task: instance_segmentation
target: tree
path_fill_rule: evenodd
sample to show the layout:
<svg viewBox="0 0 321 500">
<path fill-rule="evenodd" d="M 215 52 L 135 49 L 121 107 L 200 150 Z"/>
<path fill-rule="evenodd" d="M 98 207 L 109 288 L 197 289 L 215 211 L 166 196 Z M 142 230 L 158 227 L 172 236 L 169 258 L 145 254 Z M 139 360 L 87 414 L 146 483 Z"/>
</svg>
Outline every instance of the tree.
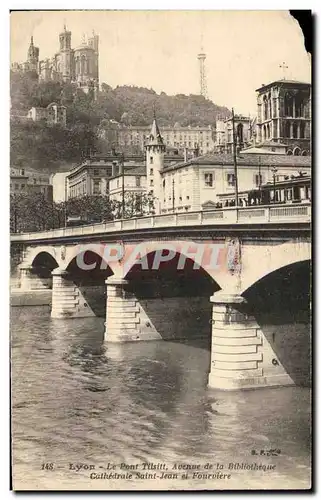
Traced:
<svg viewBox="0 0 321 500">
<path fill-rule="evenodd" d="M 129 218 L 136 217 L 153 214 L 155 207 L 155 197 L 150 193 L 137 193 L 125 192 L 124 201 L 124 215 L 123 212 L 122 205 L 122 201 L 115 202 L 114 214 L 116 219 L 123 218 Z"/>
</svg>

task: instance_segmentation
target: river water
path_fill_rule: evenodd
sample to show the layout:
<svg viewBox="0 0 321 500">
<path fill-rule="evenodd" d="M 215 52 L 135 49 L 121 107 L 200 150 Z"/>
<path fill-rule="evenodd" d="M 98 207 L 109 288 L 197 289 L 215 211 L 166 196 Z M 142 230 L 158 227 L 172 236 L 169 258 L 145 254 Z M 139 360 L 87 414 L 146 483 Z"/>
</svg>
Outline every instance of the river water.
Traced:
<svg viewBox="0 0 321 500">
<path fill-rule="evenodd" d="M 237 392 L 221 392 L 206 388 L 210 357 L 208 346 L 203 341 L 184 343 L 162 341 L 113 345 L 103 343 L 104 320 L 100 318 L 66 320 L 51 320 L 48 306 L 38 307 L 13 307 L 11 313 L 13 489 L 99 490 L 166 489 L 281 489 L 310 487 L 310 389 L 306 387 L 289 387 Z M 114 464 L 116 473 L 125 473 L 128 466 L 136 467 L 130 479 L 102 478 Z M 247 467 L 274 466 L 271 470 L 243 470 Z M 152 464 L 160 469 L 143 470 L 143 463 Z M 266 456 L 270 449 L 279 450 L 276 456 Z M 78 473 L 75 469 L 77 464 L 85 464 Z M 195 468 L 186 472 L 181 466 Z M 196 469 L 201 477 L 193 475 Z M 145 478 L 143 472 L 151 474 Z"/>
</svg>

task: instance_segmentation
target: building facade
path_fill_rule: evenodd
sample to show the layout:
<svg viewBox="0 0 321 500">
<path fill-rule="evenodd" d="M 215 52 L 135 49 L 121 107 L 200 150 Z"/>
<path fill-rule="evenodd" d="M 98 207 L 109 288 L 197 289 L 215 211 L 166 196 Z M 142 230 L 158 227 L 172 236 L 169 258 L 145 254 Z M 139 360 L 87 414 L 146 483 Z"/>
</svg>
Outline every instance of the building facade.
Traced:
<svg viewBox="0 0 321 500">
<path fill-rule="evenodd" d="M 132 168 L 128 171 L 124 172 L 124 175 L 118 174 L 110 178 L 109 183 L 109 196 L 110 200 L 115 201 L 122 202 L 123 193 L 129 193 L 135 195 L 141 195 L 147 193 L 146 178 L 146 171 L 145 164 Z M 123 188 L 123 182 L 124 184 L 124 191 Z"/>
<path fill-rule="evenodd" d="M 258 108 L 257 117 L 257 139 L 258 143 L 269 142 L 282 143 L 287 145 L 287 155 L 306 155 L 310 153 L 311 125 L 311 84 L 288 80 L 279 80 L 266 85 L 262 85 L 257 91 L 257 104 Z"/>
<path fill-rule="evenodd" d="M 234 155 L 230 153 L 212 154 L 190 158 L 183 161 L 166 165 L 164 160 L 166 148 L 155 119 L 152 128 L 146 148 L 146 192 L 152 192 L 156 199 L 155 208 L 155 213 L 164 213 L 206 210 L 209 206 L 213 207 L 220 202 L 222 195 L 233 195 L 235 191 Z M 310 175 L 311 169 L 311 157 L 305 156 L 295 157 L 261 148 L 248 152 L 238 152 L 237 159 L 238 188 L 240 192 L 257 188 L 267 182 L 278 182 L 287 177 L 301 173 Z"/>
<path fill-rule="evenodd" d="M 27 55 L 27 61 L 21 64 L 15 63 L 11 66 L 12 71 L 33 72 L 37 74 L 40 81 L 63 81 L 71 83 L 75 83 L 87 93 L 91 90 L 96 91 L 99 87 L 99 36 L 93 32 L 92 36 L 86 39 L 84 36 L 80 46 L 72 49 L 71 42 L 72 33 L 64 27 L 63 31 L 59 35 L 59 51 L 51 57 L 44 60 L 39 60 L 39 48 L 34 46 L 33 38 L 32 36 Z"/>
<path fill-rule="evenodd" d="M 206 209 L 209 204 L 213 206 L 221 201 L 221 194 L 235 194 L 235 174 L 232 154 L 215 154 L 193 159 L 187 162 L 164 168 L 162 174 L 161 213 L 176 211 L 196 211 Z M 255 189 L 266 182 L 280 181 L 292 175 L 297 175 L 301 172 L 311 175 L 311 157 L 298 157 L 274 154 L 266 154 L 240 153 L 237 160 L 238 188 L 239 192 Z"/>
<path fill-rule="evenodd" d="M 191 126 L 183 127 L 177 124 L 173 127 L 166 126 L 162 127 L 162 137 L 164 144 L 168 147 L 176 148 L 180 150 L 189 149 L 194 149 L 197 144 L 200 154 L 205 154 L 214 151 L 214 130 L 211 126 L 203 127 L 193 127 Z M 143 151 L 147 143 L 150 134 L 151 126 L 125 126 L 115 123 L 101 126 L 99 130 L 99 136 L 106 141 L 113 141 L 115 146 L 125 149 L 127 147 L 134 146 Z"/>
<path fill-rule="evenodd" d="M 215 134 L 216 138 L 214 151 L 218 153 L 233 153 L 233 121 L 232 116 L 223 120 L 217 120 L 216 125 L 216 132 Z M 253 132 L 255 129 L 255 123 L 253 119 L 249 117 L 241 115 L 235 115 L 234 119 L 235 135 L 236 144 L 239 149 L 243 149 L 252 143 L 253 137 Z"/>
<path fill-rule="evenodd" d="M 41 174 L 34 172 L 28 171 L 22 168 L 14 168 L 14 167 L 10 169 L 10 193 L 16 195 L 24 195 L 43 194 L 45 198 L 49 201 L 53 201 L 53 188 L 50 182 L 49 175 Z"/>
<path fill-rule="evenodd" d="M 48 125 L 59 125 L 63 127 L 66 127 L 67 118 L 66 107 L 59 105 L 55 103 L 50 103 L 46 108 L 36 107 L 31 108 L 27 114 L 27 118 L 32 120 L 36 122 L 41 120 L 45 120 Z"/>
<path fill-rule="evenodd" d="M 84 196 L 101 195 L 109 195 L 109 179 L 122 175 L 122 168 L 127 175 L 133 169 L 143 168 L 146 176 L 146 170 L 145 155 L 142 153 L 138 155 L 123 155 L 114 151 L 111 154 L 92 156 L 79 165 L 73 168 L 67 176 L 67 187 L 68 199 Z M 184 160 L 184 156 L 178 154 L 177 150 L 164 155 L 164 165 L 171 165 Z M 131 181 L 126 174 L 125 179 L 125 188 L 131 188 Z M 142 191 L 138 188 L 138 192 Z"/>
</svg>

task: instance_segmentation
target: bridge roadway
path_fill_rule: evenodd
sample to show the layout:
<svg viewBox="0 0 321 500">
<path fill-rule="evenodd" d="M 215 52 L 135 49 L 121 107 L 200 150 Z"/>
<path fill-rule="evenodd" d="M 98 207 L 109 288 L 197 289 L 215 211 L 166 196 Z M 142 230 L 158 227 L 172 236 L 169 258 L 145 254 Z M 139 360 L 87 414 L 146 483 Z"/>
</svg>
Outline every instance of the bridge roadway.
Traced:
<svg viewBox="0 0 321 500">
<path fill-rule="evenodd" d="M 54 229 L 47 231 L 11 234 L 11 242 L 32 242 L 47 241 L 53 239 L 65 240 L 77 237 L 87 237 L 91 238 L 95 236 L 122 234 L 133 231 L 143 233 L 143 230 L 154 231 L 158 229 L 165 229 L 170 232 L 171 228 L 177 229 L 186 227 L 191 231 L 202 228 L 215 228 L 241 230 L 259 227 L 260 232 L 266 229 L 296 229 L 296 224 L 308 230 L 311 219 L 311 204 L 294 205 L 256 206 L 241 208 L 226 208 L 218 210 L 178 213 L 172 213 L 154 216 L 148 216 L 119 220 L 84 226 Z"/>
<path fill-rule="evenodd" d="M 272 315 L 274 306 L 287 309 L 287 300 L 295 302 L 294 311 L 302 309 L 309 289 L 309 265 L 311 254 L 310 232 L 311 204 L 283 205 L 230 208 L 199 212 L 173 213 L 113 221 L 93 225 L 30 233 L 11 234 L 11 243 L 22 246 L 22 261 L 19 266 L 20 292 L 43 294 L 45 289 L 52 289 L 52 318 L 61 319 L 85 317 L 102 314 L 106 317 L 105 342 L 119 342 L 149 340 L 177 340 L 195 335 L 210 337 L 212 357 L 208 382 L 211 387 L 225 390 L 294 384 L 294 380 L 285 353 L 293 352 L 299 343 L 290 333 L 295 326 L 283 328 L 282 338 L 264 326 L 260 309 L 274 296 L 278 298 L 266 308 Z M 89 257 L 88 263 L 102 264 L 104 243 L 121 242 L 128 257 L 142 241 L 144 245 L 129 267 L 124 256 L 89 271 L 80 270 L 77 259 L 80 254 Z M 203 249 L 218 244 L 221 248 L 220 266 L 206 266 L 197 256 L 199 247 Z M 167 260 L 163 250 L 169 251 L 173 248 L 186 259 L 184 269 L 178 270 L 177 259 Z M 148 265 L 150 259 L 160 251 L 162 264 L 155 274 Z M 256 302 L 260 296 L 265 297 L 258 309 Z M 305 283 L 305 292 L 299 291 L 300 281 Z M 302 344 L 296 358 L 302 358 Z M 147 271 L 142 264 L 136 265 L 146 259 Z M 304 338 L 303 347 L 307 345 L 308 339 Z"/>
</svg>

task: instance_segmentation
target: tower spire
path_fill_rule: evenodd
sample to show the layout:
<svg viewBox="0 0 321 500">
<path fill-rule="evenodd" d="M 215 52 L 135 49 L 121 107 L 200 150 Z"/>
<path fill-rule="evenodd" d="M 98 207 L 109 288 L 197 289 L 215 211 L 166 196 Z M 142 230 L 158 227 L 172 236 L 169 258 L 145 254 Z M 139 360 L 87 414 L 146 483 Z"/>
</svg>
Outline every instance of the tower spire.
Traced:
<svg viewBox="0 0 321 500">
<path fill-rule="evenodd" d="M 148 143 L 146 143 L 150 146 L 154 146 L 152 145 L 159 146 L 164 146 L 163 138 L 162 138 L 158 125 L 156 116 L 155 107 L 154 106 L 153 112 L 153 116 L 154 116 Z"/>
</svg>

